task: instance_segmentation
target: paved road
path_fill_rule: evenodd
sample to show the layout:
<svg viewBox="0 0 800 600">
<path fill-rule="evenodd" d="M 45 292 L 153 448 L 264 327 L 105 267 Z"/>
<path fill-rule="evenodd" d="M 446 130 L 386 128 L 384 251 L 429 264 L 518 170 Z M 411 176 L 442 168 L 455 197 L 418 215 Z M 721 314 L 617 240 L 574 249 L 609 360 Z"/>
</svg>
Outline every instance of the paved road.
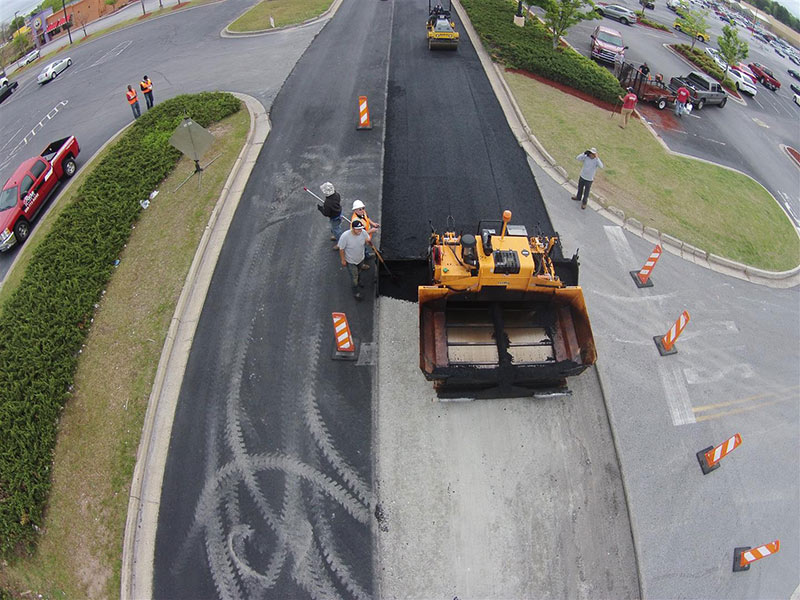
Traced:
<svg viewBox="0 0 800 600">
<path fill-rule="evenodd" d="M 750 55 L 746 62 L 760 62 L 772 67 L 784 84 L 781 90 L 773 92 L 758 84 L 758 95 L 752 99 L 744 95 L 745 105 L 729 101 L 723 110 L 713 106 L 694 112 L 690 118 L 674 119 L 665 111 L 660 113 L 645 106 L 639 108 L 672 150 L 733 167 L 753 177 L 769 190 L 796 225 L 800 227 L 800 171 L 782 149 L 781 144 L 800 148 L 800 128 L 797 123 L 800 107 L 792 103 L 792 93 L 789 87 L 790 77 L 785 70 L 793 65 L 753 38 L 745 31 L 738 34 L 750 43 Z M 583 22 L 572 27 L 566 38 L 577 50 L 589 56 L 589 34 L 599 23 L 621 31 L 628 47 L 625 59 L 638 66 L 646 60 L 653 73 L 663 73 L 666 79 L 695 69 L 682 59 L 665 48 L 665 44 L 690 43 L 689 37 L 676 31 L 664 32 L 638 25 L 627 26 L 606 17 L 601 20 Z M 671 27 L 676 15 L 659 3 L 654 11 L 647 11 L 648 17 Z M 713 48 L 721 32 L 722 24 L 712 13 L 708 21 Z M 629 0 L 621 3 L 634 10 L 638 4 Z M 706 46 L 697 41 L 697 48 Z"/>
<path fill-rule="evenodd" d="M 345 2 L 299 61 L 271 109 L 272 130 L 242 198 L 221 255 L 196 334 L 177 410 L 163 489 L 155 554 L 154 596 L 161 598 L 253 597 L 296 598 L 370 597 L 373 593 L 371 448 L 373 369 L 362 346 L 373 343 L 372 301 L 358 303 L 352 298 L 347 277 L 331 247 L 327 225 L 302 185 L 315 189 L 326 180 L 333 181 L 346 201 L 362 197 L 379 221 L 381 147 L 388 48 L 392 3 L 377 2 L 367 6 Z M 362 363 L 331 361 L 333 337 L 330 313 L 343 310 L 362 349 Z M 356 132 L 356 98 L 367 94 L 375 129 Z M 374 270 L 366 275 L 367 292 L 372 288 Z"/>
<path fill-rule="evenodd" d="M 181 581 L 191 589 L 212 595 L 270 585 L 290 598 L 317 584 L 342 595 L 374 594 L 368 519 L 372 449 L 364 440 L 376 423 L 366 405 L 375 381 L 369 364 L 333 367 L 328 359 L 328 311 L 344 306 L 361 341 L 373 341 L 371 307 L 352 304 L 343 275 L 327 257 L 325 223 L 297 190 L 333 179 L 348 198 L 363 197 L 375 212 L 380 194 L 382 96 L 390 22 L 391 2 L 379 2 L 366 8 L 347 2 L 310 48 L 273 107 L 275 147 L 265 149 L 216 273 L 215 290 L 207 304 L 178 417 L 186 427 L 171 467 L 173 475 L 196 476 L 168 500 L 164 518 L 184 552 L 168 556 L 155 589 L 172 590 L 181 566 L 193 572 Z M 632 512 L 645 592 L 650 596 L 786 597 L 797 587 L 798 553 L 797 394 L 798 290 L 773 291 L 702 270 L 666 255 L 656 273 L 656 289 L 639 293 L 625 272 L 639 265 L 651 246 L 620 231 L 590 211 L 576 212 L 566 193 L 536 169 L 535 179 L 555 228 L 562 233 L 568 254 L 580 245 L 583 253 L 582 276 L 600 352 L 598 370 L 604 382 Z M 72 50 L 73 67 L 51 84 L 38 88 L 26 74 L 17 92 L 0 107 L 0 171 L 4 176 L 20 160 L 59 136 L 76 133 L 87 156 L 132 118 L 122 91 L 146 70 L 155 83 L 156 102 L 177 93 L 218 87 L 251 93 L 270 107 L 285 78 L 320 27 L 241 40 L 220 40 L 218 29 L 246 7 L 248 2 L 232 0 L 143 24 Z M 741 431 L 746 443 L 717 473 L 700 478 L 693 453 L 736 432 Z M 682 308 L 692 311 L 692 321 L 673 361 L 652 357 L 650 336 L 663 332 Z M 730 574 L 731 548 L 764 542 L 780 536 L 783 551 L 744 574 Z M 355 94 L 369 92 L 376 130 L 356 133 L 353 129 Z M 286 555 L 273 553 L 258 540 L 279 539 L 264 515 L 279 516 L 297 534 L 283 538 Z M 471 470 L 462 453 L 452 474 L 470 474 L 478 484 L 502 482 L 491 469 Z M 224 561 L 235 556 L 240 581 L 230 577 L 233 566 L 222 563 L 216 588 L 206 560 Z M 263 502 L 267 483 L 281 490 L 279 515 Z M 456 504 L 466 519 L 489 501 L 468 503 L 462 494 Z M 610 460 L 605 438 L 591 451 L 598 465 Z M 352 65 L 332 64 L 322 58 L 356 52 Z M 585 530 L 556 519 L 554 526 L 567 525 L 567 542 Z M 552 540 L 547 524 L 537 523 L 534 538 Z M 201 483 L 219 481 L 213 488 L 197 502 Z M 406 346 L 387 329 L 386 345 Z M 11 152 L 42 121 L 36 137 Z M 349 23 L 373 24 L 353 36 Z M 479 82 L 472 65 L 462 81 Z M 382 582 L 390 586 L 403 571 L 395 570 Z M 578 566 L 574 546 L 565 570 Z M 518 175 L 524 190 L 532 190 L 529 176 Z M 245 55 L 267 56 L 269 60 L 241 61 Z M 213 467 L 231 465 L 214 479 Z M 204 518 L 191 528 L 197 507 Z M 306 573 L 326 574 L 309 583 Z M 462 439 L 464 454 L 475 449 Z M 485 144 L 510 153 L 504 144 Z M 323 546 L 338 553 L 319 554 Z M 574 418 L 564 411 L 556 419 Z"/>
<path fill-rule="evenodd" d="M 5 181 L 22 160 L 38 154 L 50 141 L 75 134 L 81 146 L 78 168 L 114 134 L 132 120 L 132 114 L 124 95 L 127 84 L 137 84 L 144 72 L 153 80 L 156 103 L 178 94 L 217 89 L 247 92 L 269 107 L 299 54 L 314 34 L 314 29 L 276 33 L 260 38 L 223 39 L 219 35 L 222 24 L 233 18 L 250 4 L 249 0 L 229 0 L 224 3 L 182 11 L 151 21 L 144 22 L 69 50 L 73 64 L 53 81 L 41 86 L 36 83 L 36 71 L 26 73 L 18 79 L 19 87 L 0 107 L 0 181 Z M 4 279 L 18 249 L 0 255 L 0 279 Z M 269 55 L 269 61 L 242 61 L 242 56 Z"/>
</svg>

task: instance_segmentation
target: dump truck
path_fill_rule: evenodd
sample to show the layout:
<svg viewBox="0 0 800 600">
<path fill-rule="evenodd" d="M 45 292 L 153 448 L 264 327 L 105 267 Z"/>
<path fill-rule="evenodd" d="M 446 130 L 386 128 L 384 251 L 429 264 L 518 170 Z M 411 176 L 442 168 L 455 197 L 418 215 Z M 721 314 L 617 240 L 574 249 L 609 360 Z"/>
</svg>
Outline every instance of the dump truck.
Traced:
<svg viewBox="0 0 800 600">
<path fill-rule="evenodd" d="M 427 28 L 427 38 L 429 50 L 440 49 L 445 49 L 456 50 L 459 42 L 459 34 L 456 30 L 455 22 L 451 20 L 451 2 L 448 9 L 444 9 L 440 3 L 432 7 L 431 0 L 429 0 L 429 15 L 426 26 Z"/>
<path fill-rule="evenodd" d="M 420 342 L 420 369 L 440 394 L 468 390 L 485 392 L 487 396 L 530 395 L 543 388 L 565 390 L 567 377 L 578 375 L 596 361 L 596 351 L 582 290 L 577 284 L 578 256 L 564 260 L 558 236 L 529 236 L 525 225 L 510 225 L 511 213 L 505 210 L 501 221 L 480 221 L 476 234 L 432 233 L 428 262 L 431 284 L 418 287 Z"/>
</svg>

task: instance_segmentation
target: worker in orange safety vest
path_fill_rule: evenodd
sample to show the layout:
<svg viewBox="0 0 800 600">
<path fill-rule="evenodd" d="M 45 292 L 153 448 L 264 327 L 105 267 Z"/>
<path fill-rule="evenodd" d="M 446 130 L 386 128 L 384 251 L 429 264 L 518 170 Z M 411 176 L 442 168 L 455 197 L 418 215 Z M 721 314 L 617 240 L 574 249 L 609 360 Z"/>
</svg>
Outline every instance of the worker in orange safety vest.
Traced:
<svg viewBox="0 0 800 600">
<path fill-rule="evenodd" d="M 135 120 L 140 116 L 140 108 L 136 91 L 135 91 L 131 85 L 128 85 L 127 88 L 126 97 L 132 109 Z"/>
<path fill-rule="evenodd" d="M 152 82 L 147 75 L 143 75 L 143 79 L 140 83 L 140 87 L 143 92 L 146 102 L 146 106 L 148 110 L 152 107 L 154 103 L 153 96 L 153 86 Z"/>
</svg>

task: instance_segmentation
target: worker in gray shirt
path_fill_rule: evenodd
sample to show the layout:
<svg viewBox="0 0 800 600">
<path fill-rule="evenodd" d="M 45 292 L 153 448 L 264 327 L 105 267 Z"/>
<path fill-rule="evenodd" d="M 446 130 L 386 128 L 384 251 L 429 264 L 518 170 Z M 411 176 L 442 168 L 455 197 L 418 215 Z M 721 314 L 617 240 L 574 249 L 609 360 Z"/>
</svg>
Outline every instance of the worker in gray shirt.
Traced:
<svg viewBox="0 0 800 600">
<path fill-rule="evenodd" d="M 598 157 L 596 148 L 592 147 L 576 157 L 577 160 L 583 163 L 578 182 L 577 195 L 572 197 L 572 200 L 581 201 L 581 208 L 585 210 L 588 200 L 589 194 L 597 168 L 605 168 L 602 162 Z"/>
</svg>

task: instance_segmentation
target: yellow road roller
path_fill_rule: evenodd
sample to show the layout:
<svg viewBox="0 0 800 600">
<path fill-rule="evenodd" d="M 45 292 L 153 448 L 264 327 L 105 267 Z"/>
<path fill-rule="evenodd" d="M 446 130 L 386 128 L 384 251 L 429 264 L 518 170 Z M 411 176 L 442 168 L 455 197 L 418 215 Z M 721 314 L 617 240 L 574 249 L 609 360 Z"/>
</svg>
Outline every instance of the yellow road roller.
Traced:
<svg viewBox="0 0 800 600">
<path fill-rule="evenodd" d="M 440 4 L 431 7 L 431 1 L 429 0 L 429 16 L 427 22 L 427 38 L 429 50 L 438 49 L 447 49 L 456 50 L 459 42 L 459 34 L 456 30 L 455 22 L 451 20 L 451 3 L 447 10 Z"/>
</svg>

